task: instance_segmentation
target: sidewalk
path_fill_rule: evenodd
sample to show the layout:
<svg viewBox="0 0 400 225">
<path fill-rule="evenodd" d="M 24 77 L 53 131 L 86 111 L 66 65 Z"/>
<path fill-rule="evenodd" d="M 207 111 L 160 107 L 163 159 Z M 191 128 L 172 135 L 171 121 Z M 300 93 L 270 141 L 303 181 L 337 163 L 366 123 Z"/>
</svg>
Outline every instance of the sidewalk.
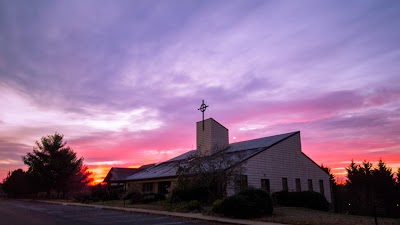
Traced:
<svg viewBox="0 0 400 225">
<path fill-rule="evenodd" d="M 117 210 L 130 212 L 134 212 L 150 214 L 163 215 L 177 217 L 192 219 L 202 220 L 209 221 L 224 223 L 232 224 L 255 225 L 282 225 L 284 224 L 277 223 L 265 222 L 252 220 L 236 219 L 227 218 L 214 216 L 205 215 L 198 213 L 187 213 L 173 212 L 165 211 L 134 208 L 116 207 L 91 204 L 73 203 L 67 202 L 45 201 L 37 200 L 40 202 L 65 205 L 76 206 L 91 207 L 105 209 Z"/>
</svg>

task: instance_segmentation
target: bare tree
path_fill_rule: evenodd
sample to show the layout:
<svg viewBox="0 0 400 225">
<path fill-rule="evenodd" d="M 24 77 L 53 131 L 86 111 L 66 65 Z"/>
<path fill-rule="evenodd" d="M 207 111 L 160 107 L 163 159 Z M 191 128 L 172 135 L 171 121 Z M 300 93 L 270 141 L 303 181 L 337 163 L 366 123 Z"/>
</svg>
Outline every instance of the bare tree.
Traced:
<svg viewBox="0 0 400 225">
<path fill-rule="evenodd" d="M 227 152 L 226 150 L 222 150 L 211 155 L 207 155 L 201 154 L 199 150 L 194 154 L 179 162 L 177 173 L 178 177 L 177 184 L 173 191 L 173 196 L 177 197 L 183 200 L 195 199 L 200 200 L 207 200 L 211 201 L 226 196 L 226 191 L 228 183 L 234 183 L 236 177 L 244 172 L 244 171 L 241 161 L 244 155 L 240 152 Z"/>
</svg>

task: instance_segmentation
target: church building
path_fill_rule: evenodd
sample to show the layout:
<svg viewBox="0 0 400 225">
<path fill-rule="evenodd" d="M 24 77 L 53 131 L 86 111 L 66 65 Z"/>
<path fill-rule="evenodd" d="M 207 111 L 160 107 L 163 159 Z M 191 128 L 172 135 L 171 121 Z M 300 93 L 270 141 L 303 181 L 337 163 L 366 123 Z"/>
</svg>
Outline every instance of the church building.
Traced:
<svg viewBox="0 0 400 225">
<path fill-rule="evenodd" d="M 332 202 L 331 191 L 330 176 L 323 170 L 315 162 L 302 152 L 301 143 L 300 131 L 298 131 L 234 143 L 229 143 L 229 133 L 227 128 L 212 118 L 210 118 L 196 123 L 196 149 L 183 154 L 167 161 L 146 167 L 122 179 L 118 178 L 118 182 L 123 181 L 127 189 L 134 188 L 138 189 L 145 193 L 150 192 L 164 194 L 168 193 L 177 179 L 177 172 L 179 163 L 197 154 L 198 155 L 216 157 L 223 155 L 234 158 L 226 168 L 239 167 L 241 168 L 240 182 L 230 182 L 226 187 L 226 194 L 229 196 L 234 194 L 246 187 L 260 188 L 272 193 L 284 190 L 292 192 L 309 191 L 319 192 L 325 196 L 328 202 Z"/>
</svg>

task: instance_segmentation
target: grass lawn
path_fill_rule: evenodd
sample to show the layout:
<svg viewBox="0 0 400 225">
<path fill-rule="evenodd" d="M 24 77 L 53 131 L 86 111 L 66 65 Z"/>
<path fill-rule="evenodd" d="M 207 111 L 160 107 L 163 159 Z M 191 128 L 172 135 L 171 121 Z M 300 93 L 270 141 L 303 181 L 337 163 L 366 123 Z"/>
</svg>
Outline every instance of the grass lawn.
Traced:
<svg viewBox="0 0 400 225">
<path fill-rule="evenodd" d="M 91 204 L 96 204 L 110 206 L 120 207 L 137 208 L 149 209 L 156 210 L 167 210 L 166 205 L 165 207 L 166 203 L 164 201 L 154 202 L 155 203 L 141 204 L 129 204 L 129 201 L 126 201 L 124 206 L 124 201 L 122 200 L 110 200 L 112 201 L 96 202 Z"/>
<path fill-rule="evenodd" d="M 374 217 L 350 215 L 341 214 L 330 212 L 321 211 L 297 207 L 274 207 L 274 212 L 272 216 L 267 216 L 256 219 L 261 221 L 283 223 L 285 224 L 318 225 L 375 225 Z M 172 205 L 166 201 L 162 201 L 144 204 L 136 204 L 130 205 L 127 200 L 125 207 L 122 200 L 112 200 L 114 201 L 96 202 L 91 204 L 95 204 L 120 207 L 137 208 L 168 211 L 187 212 L 184 207 L 185 203 L 174 204 Z M 400 225 L 400 219 L 386 218 L 378 218 L 378 225 Z M 203 213 L 207 214 L 210 211 L 206 209 Z"/>
<path fill-rule="evenodd" d="M 321 211 L 304 208 L 290 207 L 274 207 L 274 212 L 272 216 L 266 216 L 257 220 L 272 222 L 291 224 L 314 225 L 375 225 L 374 217 L 362 216 L 339 214 L 337 213 Z M 386 218 L 378 218 L 378 225 L 400 225 L 400 219 Z"/>
<path fill-rule="evenodd" d="M 170 211 L 177 212 L 189 212 L 183 207 L 188 203 L 174 203 L 173 206 L 170 202 L 166 201 L 161 201 L 143 204 L 130 204 L 127 200 L 125 206 L 123 200 L 111 200 L 113 201 L 96 202 L 91 204 L 96 204 L 110 206 L 123 207 L 134 208 L 138 208 L 156 210 Z"/>
</svg>

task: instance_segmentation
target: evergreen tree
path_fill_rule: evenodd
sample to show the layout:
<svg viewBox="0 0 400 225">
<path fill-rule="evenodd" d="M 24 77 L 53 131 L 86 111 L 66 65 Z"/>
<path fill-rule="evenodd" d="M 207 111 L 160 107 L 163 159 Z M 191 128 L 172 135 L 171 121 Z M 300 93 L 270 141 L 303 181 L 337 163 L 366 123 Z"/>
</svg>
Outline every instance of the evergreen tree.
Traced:
<svg viewBox="0 0 400 225">
<path fill-rule="evenodd" d="M 375 205 L 379 206 L 384 208 L 386 212 L 391 212 L 391 206 L 395 205 L 395 199 L 394 197 L 396 193 L 395 188 L 396 181 L 394 177 L 394 173 L 392 172 L 392 168 L 388 168 L 384 162 L 380 159 L 377 167 L 373 171 L 373 180 L 375 199 Z"/>
<path fill-rule="evenodd" d="M 49 195 L 52 189 L 57 192 L 57 196 L 58 198 L 61 192 L 64 194 L 80 186 L 88 183 L 88 177 L 89 173 L 85 170 L 87 169 L 83 164 L 83 158 L 77 158 L 76 154 L 63 140 L 63 135 L 56 133 L 55 134 L 42 137 L 40 142 L 36 140 L 36 145 L 33 149 L 33 152 L 28 153 L 23 158 L 24 163 L 29 166 L 28 172 L 31 176 L 36 188 L 40 191 L 47 191 Z"/>
<path fill-rule="evenodd" d="M 335 177 L 331 171 L 332 170 L 328 167 L 325 167 L 322 163 L 320 167 L 322 168 L 320 169 L 322 169 L 329 174 L 330 178 L 330 181 L 332 185 L 335 185 L 336 184 Z"/>
<path fill-rule="evenodd" d="M 346 169 L 348 173 L 347 176 L 346 187 L 348 188 L 349 204 L 350 208 L 349 209 L 351 213 L 369 215 L 373 215 L 377 208 L 381 216 L 396 216 L 396 205 L 395 201 L 397 194 L 395 188 L 396 184 L 393 173 L 391 168 L 387 167 L 381 159 L 378 164 L 374 169 L 372 163 L 364 160 L 361 164 L 357 164 L 352 160 L 351 164 Z"/>
</svg>

